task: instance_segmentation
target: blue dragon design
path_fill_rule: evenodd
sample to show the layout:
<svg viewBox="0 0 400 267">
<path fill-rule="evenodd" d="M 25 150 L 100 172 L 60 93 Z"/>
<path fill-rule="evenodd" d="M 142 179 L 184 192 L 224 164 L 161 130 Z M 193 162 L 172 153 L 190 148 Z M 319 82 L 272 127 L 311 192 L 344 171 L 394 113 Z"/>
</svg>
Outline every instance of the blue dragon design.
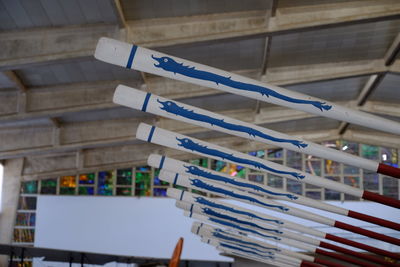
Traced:
<svg viewBox="0 0 400 267">
<path fill-rule="evenodd" d="M 186 169 L 186 171 L 184 172 L 194 175 L 206 178 L 211 180 L 218 181 L 233 185 L 238 186 L 245 188 L 249 188 L 254 190 L 257 191 L 263 192 L 267 194 L 278 196 L 284 196 L 292 200 L 295 200 L 299 198 L 295 195 L 283 193 L 278 193 L 267 190 L 260 186 L 243 182 L 233 179 L 228 178 L 223 176 L 213 174 L 210 172 L 204 171 L 197 167 L 192 165 L 188 166 L 183 165 Z"/>
<path fill-rule="evenodd" d="M 206 71 L 198 70 L 195 67 L 185 66 L 181 63 L 176 62 L 175 60 L 171 58 L 166 56 L 160 57 L 156 57 L 153 55 L 150 56 L 157 62 L 154 66 L 175 74 L 179 74 L 196 79 L 208 81 L 216 83 L 217 85 L 221 84 L 226 86 L 240 90 L 255 92 L 259 93 L 263 96 L 271 96 L 290 103 L 311 105 L 319 109 L 321 112 L 325 110 L 330 110 L 332 106 L 320 101 L 314 101 L 294 98 L 279 93 L 269 88 L 261 86 L 243 82 L 232 80 L 231 77 L 226 77 Z"/>
<path fill-rule="evenodd" d="M 273 222 L 280 225 L 284 224 L 284 223 L 278 220 L 269 219 L 263 218 L 252 213 L 239 210 L 235 209 L 231 207 L 220 204 L 215 203 L 208 200 L 202 197 L 196 197 L 195 200 L 197 203 L 211 207 L 228 211 L 238 214 L 244 215 L 249 217 L 265 221 L 272 222 Z"/>
<path fill-rule="evenodd" d="M 209 208 L 202 208 L 204 214 L 208 214 L 207 215 L 216 217 L 220 219 L 231 221 L 235 223 L 243 224 L 248 226 L 252 227 L 265 231 L 269 232 L 273 232 L 277 234 L 282 234 L 283 232 L 278 230 L 266 228 L 260 226 L 254 223 L 246 221 L 241 220 L 237 218 L 224 214 L 223 214 L 216 212 Z"/>
<path fill-rule="evenodd" d="M 222 119 L 218 119 L 192 111 L 178 105 L 172 101 L 161 101 L 158 99 L 156 101 L 162 105 L 160 109 L 172 114 L 186 118 L 202 122 L 208 123 L 212 126 L 215 125 L 228 130 L 236 131 L 246 133 L 250 136 L 254 137 L 257 136 L 261 138 L 275 142 L 286 143 L 290 143 L 295 146 L 299 148 L 304 148 L 308 146 L 307 144 L 301 141 L 295 140 L 285 139 L 273 137 L 253 128 L 236 124 L 226 122 Z"/>
<path fill-rule="evenodd" d="M 266 238 L 270 238 L 276 240 L 281 240 L 281 238 L 274 236 L 270 236 L 260 233 L 259 232 L 252 229 L 246 228 L 236 224 L 226 221 L 214 218 L 208 218 L 209 221 L 226 226 L 226 227 L 231 228 L 237 229 L 243 232 L 249 232 Z"/>
<path fill-rule="evenodd" d="M 217 230 L 212 232 L 212 235 L 217 238 L 220 239 L 224 240 L 228 242 L 232 242 L 239 243 L 243 245 L 252 246 L 260 248 L 265 250 L 269 250 L 280 251 L 280 250 L 276 248 L 272 248 L 266 247 L 256 243 L 246 241 L 236 238 L 232 237 L 228 235 L 224 235 L 222 230 Z M 260 252 L 264 252 L 263 251 L 259 249 L 253 248 Z"/>
<path fill-rule="evenodd" d="M 267 256 L 263 255 L 251 250 L 246 249 L 239 247 L 238 247 L 228 244 L 220 242 L 219 243 L 220 246 L 235 250 L 237 250 L 245 253 L 254 255 L 258 257 L 265 258 L 275 259 L 274 258 L 273 256 Z"/>
<path fill-rule="evenodd" d="M 245 200 L 250 202 L 259 204 L 260 205 L 265 206 L 269 208 L 275 208 L 279 209 L 283 211 L 288 211 L 289 209 L 283 206 L 277 205 L 270 205 L 249 196 L 238 194 L 231 191 L 216 187 L 212 185 L 210 185 L 204 182 L 199 179 L 189 179 L 192 185 L 200 189 L 204 189 L 213 192 L 222 194 L 233 197 L 234 198 Z"/>
<path fill-rule="evenodd" d="M 237 157 L 232 154 L 230 154 L 214 149 L 212 149 L 194 142 L 188 138 L 180 138 L 182 139 L 176 137 L 176 140 L 180 142 L 177 145 L 189 150 L 194 151 L 208 155 L 213 156 L 219 157 L 223 160 L 227 159 L 242 165 L 244 164 L 253 166 L 258 169 L 263 169 L 267 171 L 285 175 L 290 175 L 298 179 L 303 179 L 305 176 L 299 173 L 283 171 L 274 169 L 263 164 L 249 159 L 245 159 Z"/>
</svg>

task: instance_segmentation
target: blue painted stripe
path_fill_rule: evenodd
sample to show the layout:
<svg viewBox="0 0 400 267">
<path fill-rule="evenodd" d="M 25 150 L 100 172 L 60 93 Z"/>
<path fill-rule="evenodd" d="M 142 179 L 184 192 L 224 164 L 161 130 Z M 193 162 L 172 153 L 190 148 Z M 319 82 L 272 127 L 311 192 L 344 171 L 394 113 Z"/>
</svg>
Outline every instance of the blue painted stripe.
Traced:
<svg viewBox="0 0 400 267">
<path fill-rule="evenodd" d="M 135 54 L 136 54 L 137 46 L 135 45 L 133 45 L 130 53 L 126 67 L 126 68 L 131 69 L 131 68 Z"/>
<path fill-rule="evenodd" d="M 161 160 L 160 161 L 159 169 L 162 169 L 163 167 L 164 162 L 165 160 L 165 156 L 162 156 Z"/>
<path fill-rule="evenodd" d="M 147 108 L 148 103 L 151 95 L 151 93 L 147 93 L 142 107 L 141 111 L 145 112 Z"/>
<path fill-rule="evenodd" d="M 177 172 L 174 179 L 173 185 L 176 185 L 179 174 Z"/>
<path fill-rule="evenodd" d="M 180 197 L 180 200 L 182 200 L 184 193 L 183 189 Z"/>
<path fill-rule="evenodd" d="M 199 226 L 196 232 L 197 236 L 199 234 L 200 228 Z"/>
<path fill-rule="evenodd" d="M 193 211 L 193 205 L 194 207 L 193 203 L 190 208 L 190 213 L 194 212 Z"/>
<path fill-rule="evenodd" d="M 151 142 L 155 129 L 155 126 L 152 126 L 152 127 L 149 134 L 147 141 L 147 142 Z"/>
</svg>

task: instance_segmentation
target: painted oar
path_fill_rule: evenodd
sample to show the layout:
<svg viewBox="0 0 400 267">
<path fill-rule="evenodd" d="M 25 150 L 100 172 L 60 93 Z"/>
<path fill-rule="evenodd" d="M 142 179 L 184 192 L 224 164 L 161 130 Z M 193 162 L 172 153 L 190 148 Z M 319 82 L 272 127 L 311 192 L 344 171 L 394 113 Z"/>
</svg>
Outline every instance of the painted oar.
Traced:
<svg viewBox="0 0 400 267">
<path fill-rule="evenodd" d="M 191 232 L 194 234 L 211 239 L 216 239 L 220 240 L 224 242 L 233 243 L 249 248 L 256 250 L 254 251 L 262 252 L 266 254 L 271 253 L 278 253 L 295 258 L 306 261 L 314 262 L 314 257 L 304 254 L 296 252 L 286 249 L 267 243 L 261 241 L 247 236 L 237 234 L 231 231 L 226 231 L 222 229 L 213 227 L 204 223 L 194 222 L 192 225 Z"/>
<path fill-rule="evenodd" d="M 207 207 L 203 207 L 189 203 L 177 202 L 176 206 L 190 213 L 194 213 L 216 219 L 223 220 L 234 223 L 244 228 L 253 230 L 259 233 L 279 238 L 278 240 L 283 237 L 312 245 L 321 248 L 326 248 L 352 256 L 357 256 L 357 258 L 363 259 L 369 262 L 372 260 L 374 262 L 387 265 L 389 263 L 374 256 L 367 255 L 365 258 L 365 254 L 348 249 L 345 249 L 341 246 L 339 246 L 319 240 L 315 238 L 299 234 L 280 227 L 269 224 L 256 222 L 242 217 L 235 217 L 235 214 L 231 214 L 227 212 Z"/>
<path fill-rule="evenodd" d="M 136 138 L 145 141 L 202 156 L 237 164 L 249 168 L 274 174 L 279 176 L 325 188 L 363 198 L 366 191 L 326 179 L 272 162 L 219 146 L 193 138 L 143 123 L 140 123 L 137 129 Z M 400 201 L 392 198 L 370 192 L 368 193 L 377 195 L 373 201 L 398 208 L 400 208 Z"/>
<path fill-rule="evenodd" d="M 260 238 L 271 241 L 271 238 L 268 238 L 263 232 L 258 230 L 254 230 L 249 227 L 242 227 L 240 224 L 234 223 L 228 220 L 222 219 L 206 216 L 191 212 L 185 211 L 184 214 L 186 216 L 203 222 L 208 223 L 214 224 L 221 227 L 231 229 L 237 232 L 240 232 L 259 237 Z M 279 239 L 273 241 L 277 242 L 294 247 L 316 253 L 329 256 L 337 259 L 351 263 L 362 266 L 372 267 L 376 267 L 376 265 L 365 262 L 352 257 L 335 253 L 328 252 L 314 245 L 310 245 L 303 242 L 299 242 L 288 238 L 283 237 L 279 237 Z"/>
<path fill-rule="evenodd" d="M 220 228 L 213 227 L 207 224 L 198 222 L 195 221 L 192 225 L 191 232 L 202 237 L 220 240 L 226 242 L 230 242 L 246 246 L 246 247 L 255 249 L 257 251 L 263 251 L 267 252 L 271 251 L 280 253 L 301 260 L 303 264 L 307 264 L 311 266 L 319 266 L 313 263 L 325 264 L 324 265 L 330 266 L 331 262 L 324 260 L 320 261 L 318 258 L 308 255 L 301 253 L 296 252 L 263 242 L 262 241 L 239 234 L 237 234 L 231 231 L 226 231 Z"/>
<path fill-rule="evenodd" d="M 384 235 L 354 226 L 344 223 L 339 224 L 335 220 L 317 214 L 293 207 L 265 198 L 256 196 L 253 194 L 249 193 L 223 185 L 214 182 L 204 181 L 200 179 L 190 178 L 189 176 L 171 172 L 165 170 L 161 170 L 158 178 L 174 185 L 178 185 L 224 197 L 237 200 L 254 205 L 291 215 L 299 217 L 304 219 L 313 221 L 330 226 L 339 228 L 364 235 L 390 243 L 400 245 L 400 241 L 399 239 Z M 387 255 L 396 256 L 393 253 L 387 252 Z"/>
<path fill-rule="evenodd" d="M 257 258 L 262 260 L 265 259 L 270 261 L 274 263 L 275 262 L 288 265 L 286 266 L 300 266 L 302 262 L 301 260 L 288 256 L 282 255 L 278 253 L 266 254 L 246 248 L 246 247 L 235 244 L 230 243 L 211 238 L 206 238 L 202 237 L 201 241 L 215 247 L 218 250 L 226 250 L 224 249 L 235 251 L 251 257 Z"/>
<path fill-rule="evenodd" d="M 233 177 L 223 173 L 204 168 L 188 163 L 180 161 L 167 157 L 155 154 L 151 154 L 148 158 L 148 164 L 156 168 L 162 168 L 169 171 L 189 175 L 192 177 L 211 181 L 238 189 L 239 189 L 265 196 L 271 198 L 280 199 L 289 201 L 307 206 L 332 212 L 337 214 L 354 218 L 361 218 L 366 221 L 394 229 L 395 230 L 400 230 L 400 224 L 379 218 L 349 210 L 332 205 L 321 201 L 317 201 L 303 196 L 291 193 L 271 187 L 242 179 Z M 354 214 L 360 215 L 355 217 Z"/>
<path fill-rule="evenodd" d="M 116 40 L 102 37 L 98 42 L 94 56 L 99 60 L 131 69 L 179 80 L 236 94 L 266 102 L 271 103 L 306 112 L 371 128 L 396 134 L 400 134 L 400 123 L 392 121 L 376 116 L 367 113 L 344 107 L 319 99 L 245 77 L 239 75 L 164 54 L 159 52 Z"/>
<path fill-rule="evenodd" d="M 371 171 L 395 177 L 400 179 L 400 169 L 387 165 L 329 148 L 282 133 L 271 130 L 202 109 L 165 98 L 129 87 L 123 85 L 119 85 L 114 94 L 113 102 L 122 105 L 139 110 L 168 118 L 185 122 L 214 130 L 265 143 L 274 145 L 299 152 L 347 164 Z"/>
<path fill-rule="evenodd" d="M 252 222 L 257 222 L 263 224 L 267 223 L 274 226 L 292 230 L 320 238 L 329 240 L 344 244 L 382 255 L 389 257 L 397 257 L 398 260 L 400 257 L 394 253 L 364 244 L 327 233 L 279 218 L 251 210 L 235 205 L 220 201 L 217 199 L 213 199 L 172 188 L 167 189 L 167 196 L 177 199 L 177 204 L 182 205 L 181 201 L 185 202 L 188 206 L 190 211 L 190 205 L 193 204 L 203 208 L 212 208 L 219 211 L 221 213 L 225 213 L 234 217 L 241 218 L 245 218 Z M 363 258 L 369 261 L 386 265 L 388 262 L 380 258 L 366 254 L 356 252 L 358 257 Z M 331 244 L 321 241 L 319 246 L 326 248 L 331 249 Z"/>
</svg>

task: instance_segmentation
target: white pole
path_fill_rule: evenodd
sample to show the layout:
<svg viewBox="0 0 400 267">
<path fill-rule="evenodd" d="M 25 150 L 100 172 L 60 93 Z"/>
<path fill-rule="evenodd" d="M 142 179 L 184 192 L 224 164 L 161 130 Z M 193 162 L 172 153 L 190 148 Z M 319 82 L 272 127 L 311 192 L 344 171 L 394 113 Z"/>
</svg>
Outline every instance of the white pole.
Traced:
<svg viewBox="0 0 400 267">
<path fill-rule="evenodd" d="M 333 103 L 295 92 L 276 86 L 241 76 L 236 74 L 168 55 L 159 52 L 116 40 L 103 37 L 98 42 L 95 53 L 95 58 L 105 62 L 165 77 L 216 89 L 231 93 L 236 94 L 266 102 L 275 104 L 338 120 L 360 125 L 378 130 L 396 134 L 400 134 L 400 124 L 386 119 L 363 112 L 337 105 Z"/>
</svg>

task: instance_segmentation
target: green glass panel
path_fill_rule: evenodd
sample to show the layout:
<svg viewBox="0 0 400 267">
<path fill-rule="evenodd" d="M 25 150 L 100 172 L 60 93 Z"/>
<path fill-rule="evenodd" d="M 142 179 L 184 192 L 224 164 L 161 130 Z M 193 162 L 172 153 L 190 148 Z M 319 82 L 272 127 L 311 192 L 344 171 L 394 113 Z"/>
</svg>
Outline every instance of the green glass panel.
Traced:
<svg viewBox="0 0 400 267">
<path fill-rule="evenodd" d="M 117 170 L 117 185 L 132 185 L 132 169 L 119 169 L 121 170 Z"/>
<path fill-rule="evenodd" d="M 219 172 L 226 172 L 227 164 L 226 162 L 218 160 L 212 160 L 211 167 L 211 169 Z"/>
<path fill-rule="evenodd" d="M 40 183 L 40 193 L 43 194 L 56 194 L 57 192 L 57 179 L 47 179 L 45 180 L 41 180 Z"/>
<path fill-rule="evenodd" d="M 60 195 L 74 195 L 75 193 L 75 188 L 67 187 L 61 187 L 60 190 Z"/>
<path fill-rule="evenodd" d="M 87 187 L 81 186 L 83 187 L 79 187 L 78 190 L 78 194 L 81 195 L 94 195 L 94 187 L 85 186 Z"/>
<path fill-rule="evenodd" d="M 113 185 L 115 177 L 114 176 L 114 172 L 110 171 L 102 171 L 98 173 L 98 183 L 97 194 L 99 195 L 103 195 L 108 196 L 113 195 Z"/>
<path fill-rule="evenodd" d="M 151 194 L 150 187 L 151 177 L 150 173 L 146 172 L 136 172 L 135 177 L 135 195 L 138 196 L 150 196 Z"/>
<path fill-rule="evenodd" d="M 37 194 L 38 192 L 38 181 L 29 181 L 25 182 L 22 182 L 21 187 L 21 193 L 28 194 Z"/>
<path fill-rule="evenodd" d="M 369 145 L 363 144 L 361 144 L 361 157 L 373 160 L 378 160 L 379 158 L 379 148 L 376 146 Z"/>
</svg>

